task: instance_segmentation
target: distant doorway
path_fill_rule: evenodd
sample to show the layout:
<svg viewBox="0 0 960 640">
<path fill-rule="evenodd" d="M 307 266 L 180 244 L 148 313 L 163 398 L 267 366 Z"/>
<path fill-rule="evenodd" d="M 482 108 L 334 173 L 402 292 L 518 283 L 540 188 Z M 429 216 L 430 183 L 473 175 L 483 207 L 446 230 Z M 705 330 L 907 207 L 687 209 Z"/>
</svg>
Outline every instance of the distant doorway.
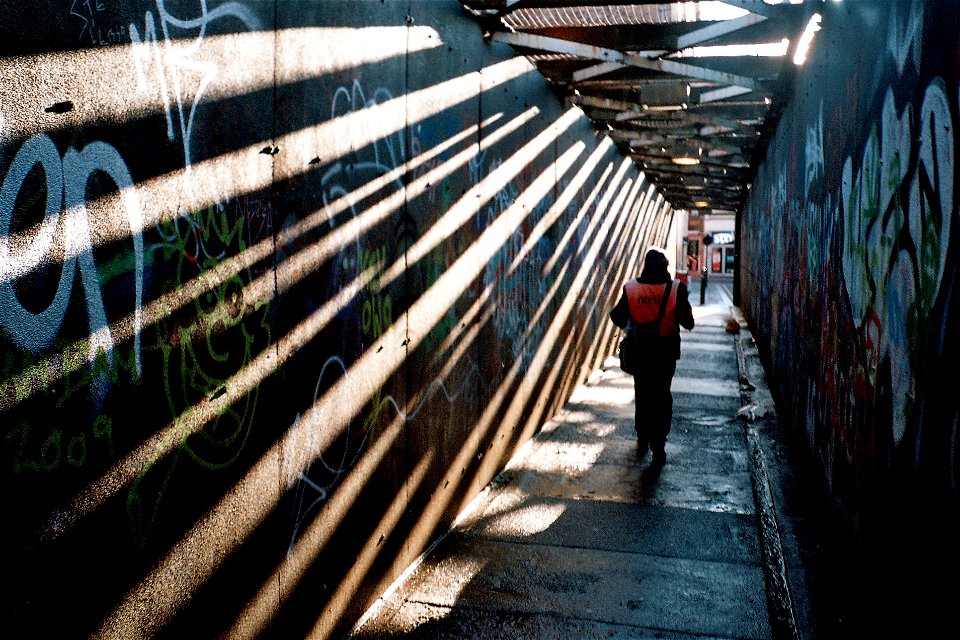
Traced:
<svg viewBox="0 0 960 640">
<path fill-rule="evenodd" d="M 734 274 L 735 260 L 736 256 L 734 246 L 730 244 L 728 245 L 715 245 L 710 248 L 711 257 L 710 264 L 712 273 L 725 274 Z"/>
</svg>

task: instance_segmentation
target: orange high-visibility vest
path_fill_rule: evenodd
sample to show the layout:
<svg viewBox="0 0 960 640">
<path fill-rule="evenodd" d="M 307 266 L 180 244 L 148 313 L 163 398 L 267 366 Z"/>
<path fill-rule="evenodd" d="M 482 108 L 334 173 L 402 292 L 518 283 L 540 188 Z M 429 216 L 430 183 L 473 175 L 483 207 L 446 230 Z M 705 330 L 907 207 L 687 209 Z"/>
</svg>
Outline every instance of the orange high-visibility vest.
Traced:
<svg viewBox="0 0 960 640">
<path fill-rule="evenodd" d="M 669 287 L 669 295 L 659 327 L 659 336 L 665 336 L 675 335 L 679 333 L 679 327 L 676 317 L 676 303 L 679 281 L 675 280 L 669 283 L 661 284 L 655 284 L 641 283 L 634 280 L 626 283 L 625 288 L 631 320 L 636 324 L 655 322 L 658 317 L 663 296 L 666 292 L 666 287 Z"/>
</svg>

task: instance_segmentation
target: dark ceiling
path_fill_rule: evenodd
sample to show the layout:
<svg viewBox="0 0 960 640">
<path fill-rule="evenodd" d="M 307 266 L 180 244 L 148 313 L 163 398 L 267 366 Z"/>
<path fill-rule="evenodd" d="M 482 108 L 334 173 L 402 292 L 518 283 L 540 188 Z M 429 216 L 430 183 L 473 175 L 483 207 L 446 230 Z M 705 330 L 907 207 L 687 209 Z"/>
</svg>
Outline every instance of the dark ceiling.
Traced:
<svg viewBox="0 0 960 640">
<path fill-rule="evenodd" d="M 739 212 L 765 148 L 792 89 L 796 64 L 792 61 L 802 34 L 823 0 L 806 0 L 801 4 L 769 4 L 761 0 L 690 1 L 666 3 L 613 0 L 462 0 L 463 5 L 482 23 L 487 38 L 509 44 L 528 59 L 567 101 L 580 107 L 602 133 L 608 134 L 624 154 L 632 158 L 673 207 L 711 212 Z M 780 43 L 787 53 L 775 57 L 716 50 L 696 51 L 694 47 Z M 740 16 L 717 18 L 717 9 L 739 8 Z"/>
</svg>

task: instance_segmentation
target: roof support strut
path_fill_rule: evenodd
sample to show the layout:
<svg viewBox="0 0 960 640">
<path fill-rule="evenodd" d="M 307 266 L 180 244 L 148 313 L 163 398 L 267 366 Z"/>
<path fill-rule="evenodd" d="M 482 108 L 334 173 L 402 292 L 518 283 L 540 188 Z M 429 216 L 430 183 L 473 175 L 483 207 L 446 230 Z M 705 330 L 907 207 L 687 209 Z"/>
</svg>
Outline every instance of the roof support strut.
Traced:
<svg viewBox="0 0 960 640">
<path fill-rule="evenodd" d="M 492 40 L 519 47 L 554 53 L 565 54 L 653 70 L 685 77 L 691 77 L 718 83 L 743 87 L 752 90 L 756 87 L 753 78 L 713 70 L 665 59 L 653 59 L 638 53 L 626 53 L 612 49 L 584 44 L 551 37 L 525 33 L 497 32 L 491 35 Z"/>
</svg>

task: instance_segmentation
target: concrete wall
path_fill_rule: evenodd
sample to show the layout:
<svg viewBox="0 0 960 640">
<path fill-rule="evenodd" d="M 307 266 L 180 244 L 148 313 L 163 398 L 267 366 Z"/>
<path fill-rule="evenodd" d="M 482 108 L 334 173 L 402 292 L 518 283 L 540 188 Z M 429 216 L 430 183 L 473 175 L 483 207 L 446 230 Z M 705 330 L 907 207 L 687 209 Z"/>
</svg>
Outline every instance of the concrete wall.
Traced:
<svg viewBox="0 0 960 640">
<path fill-rule="evenodd" d="M 118 0 L 72 2 L 35 0 L 5 6 L 0 21 L 0 408 L 5 535 L 8 540 L 3 625 L 15 637 L 329 637 L 346 628 L 437 536 L 612 349 L 613 332 L 606 313 L 648 244 L 665 244 L 673 214 L 642 176 L 507 47 L 483 42 L 480 28 L 454 0 Z"/>
<path fill-rule="evenodd" d="M 822 28 L 812 57 L 800 72 L 794 104 L 788 108 L 754 186 L 742 222 L 742 305 L 752 321 L 789 421 L 805 444 L 835 507 L 860 534 L 898 539 L 890 549 L 894 554 L 941 539 L 956 551 L 956 538 L 948 538 L 960 507 L 957 371 L 960 331 L 957 283 L 958 269 L 958 65 L 960 18 L 951 2 L 862 2 L 825 2 Z"/>
</svg>

